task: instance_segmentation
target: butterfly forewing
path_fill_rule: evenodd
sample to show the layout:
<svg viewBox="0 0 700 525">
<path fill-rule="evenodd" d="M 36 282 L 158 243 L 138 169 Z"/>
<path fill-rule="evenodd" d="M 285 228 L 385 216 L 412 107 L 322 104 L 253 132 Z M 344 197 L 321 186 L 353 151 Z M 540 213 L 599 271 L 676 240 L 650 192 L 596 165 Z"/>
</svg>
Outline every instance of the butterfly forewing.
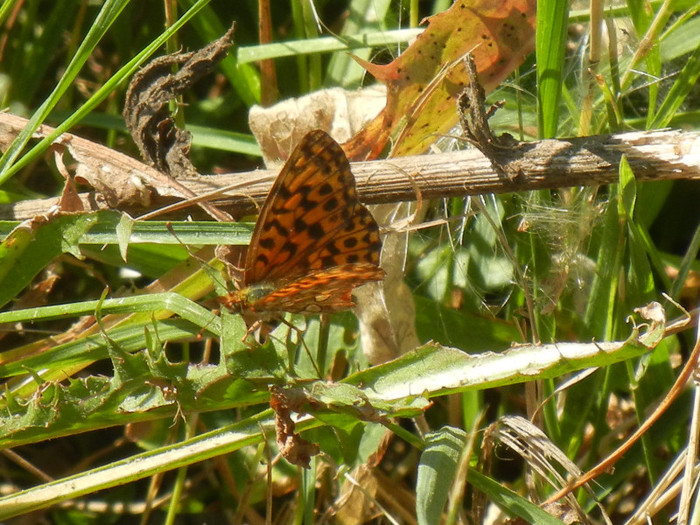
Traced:
<svg viewBox="0 0 700 525">
<path fill-rule="evenodd" d="M 306 135 L 292 153 L 275 183 L 263 207 L 254 232 L 246 262 L 246 284 L 282 279 L 291 280 L 314 270 L 355 262 L 367 262 L 378 264 L 380 244 L 377 224 L 366 208 L 359 203 L 349 163 L 339 145 L 323 131 L 313 131 Z"/>
</svg>

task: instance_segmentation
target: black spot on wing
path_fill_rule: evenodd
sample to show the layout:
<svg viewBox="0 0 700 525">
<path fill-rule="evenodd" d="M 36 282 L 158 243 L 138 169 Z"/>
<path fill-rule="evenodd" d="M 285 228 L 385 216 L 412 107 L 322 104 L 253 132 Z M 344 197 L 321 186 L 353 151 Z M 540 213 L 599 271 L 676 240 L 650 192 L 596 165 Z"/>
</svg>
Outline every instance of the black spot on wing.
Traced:
<svg viewBox="0 0 700 525">
<path fill-rule="evenodd" d="M 310 237 L 316 240 L 320 239 L 324 236 L 325 232 L 323 226 L 319 223 L 313 223 L 309 228 L 309 229 L 308 233 Z"/>
<path fill-rule="evenodd" d="M 299 207 L 308 212 L 314 209 L 318 206 L 318 202 L 304 198 L 299 202 Z"/>
<path fill-rule="evenodd" d="M 295 219 L 294 224 L 294 230 L 297 232 L 301 232 L 305 231 L 308 227 L 307 223 L 300 217 L 299 217 Z"/>
<path fill-rule="evenodd" d="M 294 243 L 287 241 L 282 247 L 281 251 L 285 251 L 289 253 L 291 258 L 292 257 L 296 254 L 298 247 L 298 245 Z"/>
<path fill-rule="evenodd" d="M 337 208 L 339 204 L 338 200 L 334 197 L 333 198 L 329 198 L 324 204 L 324 210 L 327 212 L 331 212 L 335 210 Z"/>
<path fill-rule="evenodd" d="M 286 186 L 282 185 L 277 188 L 276 195 L 280 198 L 284 200 L 290 199 L 291 195 L 291 194 Z"/>
<path fill-rule="evenodd" d="M 258 243 L 260 247 L 264 248 L 265 249 L 270 250 L 274 248 L 275 244 L 274 238 L 269 237 L 265 237 L 260 239 Z"/>
<path fill-rule="evenodd" d="M 381 246 L 381 241 L 378 240 L 370 245 L 370 250 L 366 252 L 364 257 L 365 261 L 374 264 L 379 264 L 379 255 L 381 250 L 382 244 Z"/>
<path fill-rule="evenodd" d="M 274 218 L 267 221 L 263 226 L 263 231 L 268 232 L 274 228 L 277 232 L 277 234 L 285 238 L 289 236 L 289 230 L 281 224 L 279 220 Z"/>
</svg>

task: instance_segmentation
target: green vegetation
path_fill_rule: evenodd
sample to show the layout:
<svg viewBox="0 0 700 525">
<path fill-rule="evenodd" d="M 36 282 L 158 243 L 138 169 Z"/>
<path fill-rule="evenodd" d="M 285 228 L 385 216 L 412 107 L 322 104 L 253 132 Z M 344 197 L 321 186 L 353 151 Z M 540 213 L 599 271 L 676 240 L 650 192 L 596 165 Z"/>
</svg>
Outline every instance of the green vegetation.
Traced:
<svg viewBox="0 0 700 525">
<path fill-rule="evenodd" d="M 247 329 L 240 316 L 220 311 L 214 297 L 227 293 L 223 264 L 214 257 L 214 245 L 247 245 L 253 224 L 187 220 L 193 206 L 168 221 L 134 221 L 120 209 L 57 215 L 27 206 L 62 193 L 65 182 L 60 170 L 76 168 L 68 152 L 58 167 L 50 148 L 59 133 L 68 132 L 138 158 L 121 116 L 127 80 L 155 56 L 204 47 L 237 22 L 230 56 L 182 96 L 178 117 L 193 134 L 192 161 L 201 173 L 248 171 L 261 164 L 259 148 L 248 127 L 248 110 L 276 87 L 262 84 L 257 60 L 274 59 L 280 101 L 330 87 L 353 89 L 373 82 L 347 53 L 385 64 L 405 50 L 421 17 L 446 10 L 451 2 L 365 1 L 315 1 L 323 35 L 308 2 L 271 3 L 274 44 L 258 45 L 257 3 L 192 0 L 153 2 L 57 0 L 5 0 L 0 9 L 0 93 L 3 108 L 30 120 L 25 130 L 8 138 L 4 127 L 0 171 L 0 361 L 0 447 L 4 452 L 0 521 L 35 512 L 51 523 L 264 523 L 439 523 L 479 522 L 484 502 L 532 523 L 561 523 L 565 518 L 536 507 L 573 478 L 600 462 L 640 425 L 670 389 L 696 344 L 693 323 L 681 324 L 699 301 L 700 183 L 693 179 L 640 183 L 624 161 L 616 185 L 425 201 L 417 213 L 426 228 L 411 228 L 405 251 L 384 252 L 383 265 L 402 267 L 416 315 L 390 312 L 388 327 L 415 326 L 418 345 L 393 360 L 370 367 L 368 341 L 353 313 L 334 314 L 328 323 L 291 315 L 260 348 L 240 342 Z M 528 140 L 666 128 L 696 129 L 700 120 L 700 32 L 696 1 L 628 5 L 609 10 L 603 38 L 589 38 L 590 13 L 559 11 L 564 2 L 541 0 L 535 53 L 487 98 L 506 103 L 489 122 L 496 134 L 507 132 Z M 647 505 L 653 490 L 677 481 L 666 473 L 687 448 L 698 419 L 691 391 L 685 391 L 610 472 L 575 494 L 586 519 L 603 522 L 595 501 L 619 524 Z M 294 430 L 321 450 L 304 470 L 279 457 L 270 388 L 304 407 Z M 674 513 L 700 513 L 695 495 L 677 491 L 652 512 L 656 523 L 666 523 Z M 662 303 L 668 322 L 635 311 L 653 300 Z M 39 141 L 31 135 L 41 122 L 57 130 Z M 36 211 L 28 216 L 12 216 L 20 203 Z M 601 60 L 589 65 L 589 43 Z M 523 421 L 535 412 L 538 430 Z M 537 471 L 537 482 L 526 486 L 526 475 Z"/>
</svg>

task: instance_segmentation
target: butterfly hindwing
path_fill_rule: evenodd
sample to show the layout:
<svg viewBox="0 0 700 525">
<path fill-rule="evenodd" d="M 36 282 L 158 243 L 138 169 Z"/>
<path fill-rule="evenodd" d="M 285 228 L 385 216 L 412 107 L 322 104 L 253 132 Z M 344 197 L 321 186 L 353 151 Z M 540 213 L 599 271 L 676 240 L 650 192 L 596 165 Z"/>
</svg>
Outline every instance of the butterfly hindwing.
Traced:
<svg viewBox="0 0 700 525">
<path fill-rule="evenodd" d="M 382 269 L 373 264 L 348 264 L 331 268 L 314 271 L 294 281 L 281 285 L 273 291 L 250 305 L 251 310 L 261 312 L 284 312 L 297 313 L 309 315 L 324 312 L 328 313 L 345 310 L 354 306 L 351 294 L 354 287 L 373 281 L 381 280 L 385 274 Z"/>
</svg>

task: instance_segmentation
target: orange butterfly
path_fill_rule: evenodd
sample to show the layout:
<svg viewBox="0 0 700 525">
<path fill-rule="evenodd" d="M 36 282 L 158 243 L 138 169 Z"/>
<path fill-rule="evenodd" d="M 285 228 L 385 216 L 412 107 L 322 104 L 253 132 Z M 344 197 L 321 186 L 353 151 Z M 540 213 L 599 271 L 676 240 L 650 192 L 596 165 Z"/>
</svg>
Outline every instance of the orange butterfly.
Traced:
<svg viewBox="0 0 700 525">
<path fill-rule="evenodd" d="M 235 312 L 272 317 L 283 312 L 310 314 L 337 312 L 354 307 L 351 291 L 363 283 L 383 280 L 385 273 L 378 265 L 381 246 L 378 225 L 368 210 L 358 200 L 350 165 L 341 147 L 326 132 L 315 130 L 305 135 L 291 154 L 274 184 L 257 220 L 246 257 L 241 289 L 219 298 L 220 303 Z"/>
</svg>

